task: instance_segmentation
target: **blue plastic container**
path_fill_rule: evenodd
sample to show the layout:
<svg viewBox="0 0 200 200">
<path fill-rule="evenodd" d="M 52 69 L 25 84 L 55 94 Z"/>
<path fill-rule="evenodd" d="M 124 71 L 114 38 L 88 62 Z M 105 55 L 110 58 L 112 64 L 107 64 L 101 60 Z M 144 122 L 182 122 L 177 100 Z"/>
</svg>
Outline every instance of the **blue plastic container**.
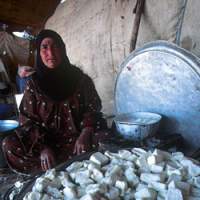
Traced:
<svg viewBox="0 0 200 200">
<path fill-rule="evenodd" d="M 0 148 L 1 146 L 0 151 L 0 168 L 6 167 L 7 165 L 5 161 L 2 149 L 2 142 L 5 137 L 14 133 L 14 131 L 19 125 L 20 124 L 16 121 L 14 120 L 0 120 Z"/>
</svg>

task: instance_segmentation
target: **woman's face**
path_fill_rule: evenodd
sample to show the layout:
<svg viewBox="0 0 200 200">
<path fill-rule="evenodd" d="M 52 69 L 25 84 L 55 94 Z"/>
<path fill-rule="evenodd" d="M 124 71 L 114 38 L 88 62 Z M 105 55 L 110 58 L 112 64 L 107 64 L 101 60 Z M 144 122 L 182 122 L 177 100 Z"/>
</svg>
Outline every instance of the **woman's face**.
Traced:
<svg viewBox="0 0 200 200">
<path fill-rule="evenodd" d="M 55 68 L 59 65 L 61 64 L 62 58 L 60 46 L 59 48 L 57 44 L 56 44 L 52 38 L 47 37 L 42 40 L 40 47 L 40 55 L 43 62 L 48 68 Z"/>
</svg>

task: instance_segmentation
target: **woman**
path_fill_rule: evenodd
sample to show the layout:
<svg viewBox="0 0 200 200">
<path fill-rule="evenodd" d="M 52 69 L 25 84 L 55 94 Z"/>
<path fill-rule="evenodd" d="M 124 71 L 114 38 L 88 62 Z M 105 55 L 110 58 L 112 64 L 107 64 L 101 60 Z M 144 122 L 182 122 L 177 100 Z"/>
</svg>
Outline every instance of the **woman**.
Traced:
<svg viewBox="0 0 200 200">
<path fill-rule="evenodd" d="M 108 132 L 100 130 L 106 130 L 107 126 L 100 112 L 101 106 L 101 102 L 94 85 L 91 79 L 75 66 L 71 65 L 66 54 L 65 44 L 59 35 L 55 32 L 51 30 L 42 30 L 36 38 L 37 58 L 37 63 L 36 72 L 27 84 L 20 108 L 20 115 L 19 119 L 21 127 L 16 130 L 16 136 L 9 137 L 4 140 L 2 145 L 8 165 L 12 169 L 18 172 L 29 173 L 40 170 L 46 171 L 61 162 L 65 161 L 75 155 L 78 155 L 84 152 L 89 151 L 97 147 L 99 140 L 104 139 L 108 136 Z"/>
</svg>

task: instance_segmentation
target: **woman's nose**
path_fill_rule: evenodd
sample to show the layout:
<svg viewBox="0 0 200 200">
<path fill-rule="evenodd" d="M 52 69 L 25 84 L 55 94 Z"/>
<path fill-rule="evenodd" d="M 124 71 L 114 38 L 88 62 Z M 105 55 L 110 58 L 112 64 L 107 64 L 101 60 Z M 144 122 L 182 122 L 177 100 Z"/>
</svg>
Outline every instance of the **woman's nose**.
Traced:
<svg viewBox="0 0 200 200">
<path fill-rule="evenodd" d="M 48 57 L 49 56 L 54 56 L 55 54 L 54 49 L 51 47 L 50 46 L 47 50 Z"/>
</svg>

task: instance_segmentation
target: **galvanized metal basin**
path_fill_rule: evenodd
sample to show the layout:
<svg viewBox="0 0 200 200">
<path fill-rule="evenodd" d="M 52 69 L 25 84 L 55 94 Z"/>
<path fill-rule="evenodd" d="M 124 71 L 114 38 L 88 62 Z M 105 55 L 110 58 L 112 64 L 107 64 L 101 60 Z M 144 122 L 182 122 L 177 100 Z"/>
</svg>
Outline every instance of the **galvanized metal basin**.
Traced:
<svg viewBox="0 0 200 200">
<path fill-rule="evenodd" d="M 140 141 L 150 136 L 152 136 L 157 132 L 161 118 L 162 118 L 161 115 L 155 113 L 145 112 L 133 112 L 135 113 L 131 113 L 121 114 L 115 117 L 114 121 L 115 121 L 116 126 L 118 133 L 124 137 L 124 138 L 133 140 Z"/>
</svg>

